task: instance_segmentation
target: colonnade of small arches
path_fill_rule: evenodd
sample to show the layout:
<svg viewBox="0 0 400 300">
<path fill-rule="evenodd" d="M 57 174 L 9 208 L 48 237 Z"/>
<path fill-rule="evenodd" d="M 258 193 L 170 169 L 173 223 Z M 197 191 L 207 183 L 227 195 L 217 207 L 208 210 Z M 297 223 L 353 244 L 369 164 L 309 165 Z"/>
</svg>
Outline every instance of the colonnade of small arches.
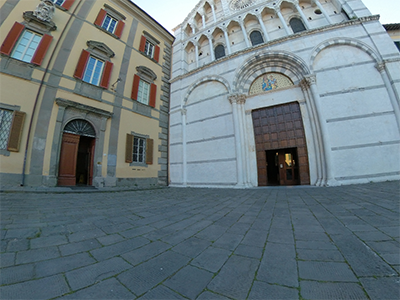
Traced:
<svg viewBox="0 0 400 300">
<path fill-rule="evenodd" d="M 191 70 L 238 51 L 303 31 L 341 22 L 348 17 L 340 12 L 331 0 L 277 0 L 273 2 L 263 1 L 263 6 L 253 5 L 236 13 L 232 11 L 230 16 L 225 16 L 227 9 L 223 7 L 224 3 L 219 0 L 209 0 L 191 14 L 192 18 L 187 19 L 183 25 L 184 59 Z"/>
</svg>

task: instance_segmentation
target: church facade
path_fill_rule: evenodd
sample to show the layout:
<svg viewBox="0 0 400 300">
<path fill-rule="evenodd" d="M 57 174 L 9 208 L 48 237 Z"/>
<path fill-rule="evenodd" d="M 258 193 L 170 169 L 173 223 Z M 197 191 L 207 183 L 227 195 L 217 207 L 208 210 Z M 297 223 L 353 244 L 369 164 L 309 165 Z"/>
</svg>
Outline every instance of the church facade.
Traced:
<svg viewBox="0 0 400 300">
<path fill-rule="evenodd" d="M 299 185 L 330 186 L 400 179 L 400 56 L 399 51 L 379 21 L 379 16 L 371 14 L 361 0 L 201 0 L 183 22 L 175 28 L 171 86 L 169 157 L 170 186 L 227 187 L 247 187 L 281 185 Z"/>
<path fill-rule="evenodd" d="M 105 187 L 126 186 L 131 188 L 167 185 L 169 82 L 170 76 L 173 36 L 149 15 L 129 0 L 41 0 L 33 1 L 7 0 L 0 3 L 1 20 L 0 77 L 1 92 L 0 107 L 0 186 L 84 186 Z"/>
</svg>

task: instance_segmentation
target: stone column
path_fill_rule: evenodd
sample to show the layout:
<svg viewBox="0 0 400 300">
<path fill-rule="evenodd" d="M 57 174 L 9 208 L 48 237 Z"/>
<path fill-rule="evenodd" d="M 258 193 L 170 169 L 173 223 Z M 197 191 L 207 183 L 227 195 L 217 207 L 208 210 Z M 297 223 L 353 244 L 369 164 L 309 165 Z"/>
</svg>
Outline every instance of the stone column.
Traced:
<svg viewBox="0 0 400 300">
<path fill-rule="evenodd" d="M 195 34 L 196 32 L 196 25 L 194 21 L 190 23 L 190 25 L 192 29 L 192 34 Z"/>
<path fill-rule="evenodd" d="M 207 35 L 208 41 L 209 39 L 210 50 L 211 62 L 213 62 L 215 60 L 215 56 L 213 44 L 213 40 L 212 35 Z"/>
<path fill-rule="evenodd" d="M 389 95 L 390 100 L 394 111 L 397 124 L 397 125 L 400 131 L 400 111 L 398 101 L 392 87 L 391 82 L 388 75 L 386 71 L 385 62 L 383 62 L 376 64 L 376 66 L 375 66 L 380 73 L 384 82 Z"/>
<path fill-rule="evenodd" d="M 300 86 L 302 90 L 306 100 L 306 106 L 308 113 L 310 117 L 310 124 L 313 136 L 312 139 L 312 143 L 314 147 L 315 158 L 316 168 L 316 181 L 313 183 L 317 186 L 321 186 L 324 178 L 325 178 L 325 166 L 323 160 L 321 156 L 323 153 L 323 145 L 320 136 L 321 136 L 318 121 L 316 122 L 313 120 L 317 120 L 315 108 L 313 104 L 312 97 L 310 94 L 310 86 L 307 80 L 303 79 L 300 83 Z M 310 176 L 311 174 L 311 168 L 310 170 Z"/>
<path fill-rule="evenodd" d="M 297 10 L 301 16 L 302 19 L 307 29 L 310 29 L 310 25 L 308 21 L 306 16 L 304 14 L 301 7 L 299 5 L 297 0 L 295 3 L 294 1 L 294 4 Z"/>
<path fill-rule="evenodd" d="M 214 0 L 208 0 L 209 3 L 211 7 L 213 16 L 214 22 L 218 22 L 217 21 L 215 10 L 215 6 L 214 8 L 215 3 Z"/>
<path fill-rule="evenodd" d="M 232 105 L 233 117 L 234 128 L 235 136 L 236 156 L 237 166 L 237 187 L 244 187 L 245 183 L 246 171 L 244 167 L 244 151 L 243 153 L 244 146 L 243 119 L 241 116 L 241 108 L 238 106 L 242 106 L 246 100 L 246 96 L 242 94 L 234 94 L 227 97 Z"/>
<path fill-rule="evenodd" d="M 268 42 L 270 39 L 265 26 L 264 22 L 263 22 L 261 13 L 256 15 L 260 24 L 262 30 L 264 34 L 266 41 L 264 42 Z"/>
<path fill-rule="evenodd" d="M 203 7 L 199 13 L 201 15 L 202 19 L 203 28 L 206 28 L 205 13 L 205 11 Z"/>
<path fill-rule="evenodd" d="M 248 38 L 246 30 L 244 25 L 244 21 L 240 20 L 239 19 L 239 23 L 241 27 L 244 37 L 246 44 L 247 47 L 250 47 L 251 46 Z"/>
<path fill-rule="evenodd" d="M 199 65 L 199 46 L 198 42 L 193 40 L 192 43 L 194 44 L 195 48 L 195 52 L 196 66 L 198 69 Z"/>
<path fill-rule="evenodd" d="M 183 186 L 187 186 L 187 142 L 186 131 L 187 115 L 187 110 L 183 108 L 182 110 L 181 108 L 182 122 L 182 182 Z"/>
<path fill-rule="evenodd" d="M 228 33 L 228 29 L 225 27 L 221 27 L 224 33 L 226 43 L 227 47 L 228 53 L 229 56 L 232 52 L 230 45 L 230 43 Z"/>
<path fill-rule="evenodd" d="M 322 140 L 325 163 L 326 176 L 323 183 L 328 186 L 333 186 L 338 185 L 334 177 L 333 169 L 332 152 L 330 142 L 329 134 L 326 121 L 322 115 L 322 108 L 321 101 L 317 87 L 316 82 L 316 75 L 310 75 L 305 78 L 310 87 L 311 95 L 313 99 L 315 106 L 316 113 L 321 133 L 321 138 Z"/>
<path fill-rule="evenodd" d="M 275 9 L 275 11 L 279 18 L 287 34 L 288 35 L 292 34 L 291 30 L 290 30 L 285 21 L 282 14 L 279 9 Z"/>
<path fill-rule="evenodd" d="M 314 2 L 318 7 L 321 11 L 326 19 L 328 20 L 329 24 L 333 24 L 332 20 L 331 20 L 329 15 L 318 0 L 312 0 L 312 2 Z"/>
</svg>

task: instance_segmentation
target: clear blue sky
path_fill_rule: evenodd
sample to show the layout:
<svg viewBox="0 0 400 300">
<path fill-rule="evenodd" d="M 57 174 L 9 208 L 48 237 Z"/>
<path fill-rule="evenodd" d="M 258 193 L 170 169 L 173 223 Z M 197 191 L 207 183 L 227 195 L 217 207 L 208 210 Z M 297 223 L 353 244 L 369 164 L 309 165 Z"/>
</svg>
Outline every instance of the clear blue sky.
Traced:
<svg viewBox="0 0 400 300">
<path fill-rule="evenodd" d="M 200 0 L 131 0 L 144 10 L 168 30 L 170 30 L 181 23 L 196 5 Z M 368 7 L 373 14 L 380 14 L 381 16 L 380 22 L 384 24 L 391 23 L 400 23 L 400 0 L 363 0 L 364 4 Z"/>
</svg>

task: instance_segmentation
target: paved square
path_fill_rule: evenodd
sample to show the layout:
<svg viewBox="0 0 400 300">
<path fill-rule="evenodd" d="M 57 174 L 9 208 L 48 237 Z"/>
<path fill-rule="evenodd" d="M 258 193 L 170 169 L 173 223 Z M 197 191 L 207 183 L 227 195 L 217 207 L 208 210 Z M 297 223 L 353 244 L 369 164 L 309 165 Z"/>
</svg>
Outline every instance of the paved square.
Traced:
<svg viewBox="0 0 400 300">
<path fill-rule="evenodd" d="M 320 299 L 400 299 L 400 247 L 399 214 L 400 182 L 380 183 L 327 188 L 305 187 L 281 187 L 246 189 L 191 189 L 166 188 L 151 190 L 81 193 L 41 193 L 37 192 L 1 193 L 1 268 L 0 299 Z"/>
</svg>

